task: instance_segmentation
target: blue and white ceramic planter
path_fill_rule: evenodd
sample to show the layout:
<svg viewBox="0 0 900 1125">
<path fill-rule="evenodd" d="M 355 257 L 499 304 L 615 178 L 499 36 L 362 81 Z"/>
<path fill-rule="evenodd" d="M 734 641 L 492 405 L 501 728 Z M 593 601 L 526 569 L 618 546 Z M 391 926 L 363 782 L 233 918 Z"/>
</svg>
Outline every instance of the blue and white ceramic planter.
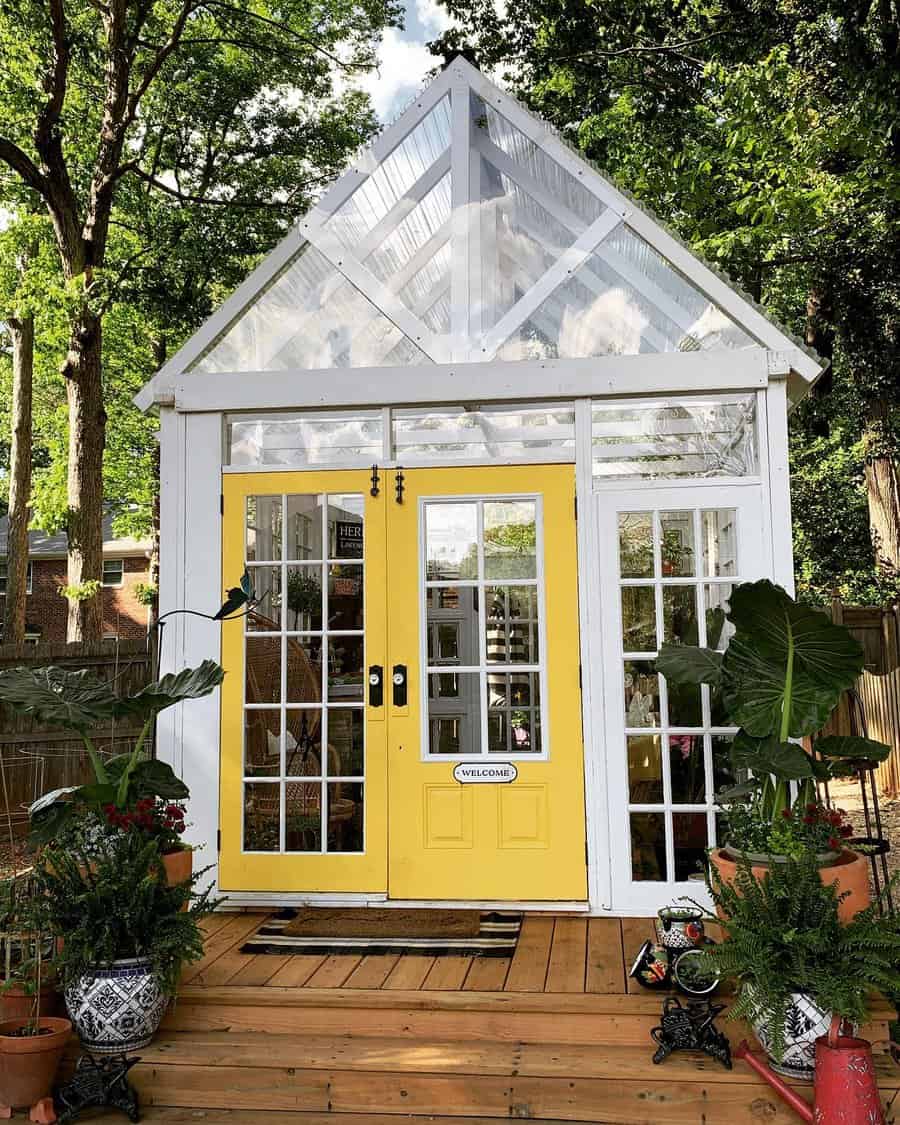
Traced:
<svg viewBox="0 0 900 1125">
<path fill-rule="evenodd" d="M 137 958 L 116 961 L 107 966 L 95 968 L 65 990 L 65 1001 L 71 1019 L 84 1047 L 95 1054 L 117 1054 L 138 1050 L 149 1044 L 158 1029 L 168 1002 L 168 997 L 159 986 L 149 959 Z"/>
<path fill-rule="evenodd" d="M 808 1081 L 812 1081 L 815 1074 L 815 1039 L 827 1034 L 832 1020 L 832 1013 L 819 1008 L 808 994 L 803 992 L 792 992 L 786 1012 L 784 1028 L 784 1054 L 781 1062 L 777 1064 L 771 1056 L 773 1037 L 770 1018 L 763 1017 L 751 1020 L 754 1031 L 760 1043 L 770 1056 L 769 1062 L 772 1069 L 787 1077 Z"/>
</svg>

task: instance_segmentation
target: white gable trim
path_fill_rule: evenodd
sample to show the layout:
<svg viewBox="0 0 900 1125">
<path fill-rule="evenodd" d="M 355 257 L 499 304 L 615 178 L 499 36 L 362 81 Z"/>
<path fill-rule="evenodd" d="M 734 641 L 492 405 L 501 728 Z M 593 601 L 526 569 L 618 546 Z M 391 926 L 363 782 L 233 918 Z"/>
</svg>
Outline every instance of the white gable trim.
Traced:
<svg viewBox="0 0 900 1125">
<path fill-rule="evenodd" d="M 601 218 L 610 229 L 627 216 L 627 224 L 765 348 L 791 354 L 794 372 L 810 383 L 823 368 L 780 329 L 560 139 L 556 133 L 459 56 L 362 154 L 355 165 L 336 180 L 307 214 L 134 398 L 143 410 L 157 402 L 170 401 L 180 378 L 308 242 L 322 252 L 372 304 L 435 362 L 488 360 L 547 294 L 579 257 L 579 265 L 595 249 L 616 268 L 614 253 L 597 240 L 585 250 L 588 233 L 599 229 L 600 220 L 589 228 L 478 130 L 472 130 L 468 104 L 469 91 L 475 92 L 600 199 L 609 209 Z M 539 282 L 536 293 L 526 294 L 486 336 L 474 319 L 481 304 L 480 271 L 470 269 L 470 256 L 477 253 L 477 231 L 469 230 L 471 205 L 476 198 L 475 163 L 470 159 L 473 149 L 481 152 L 577 236 L 575 244 Z M 381 236 L 403 219 L 450 168 L 452 172 L 451 261 L 451 328 L 449 341 L 436 335 L 395 295 L 402 286 L 393 278 L 381 283 L 362 262 Z M 449 92 L 459 95 L 451 99 L 451 147 L 421 175 L 408 193 L 379 221 L 354 254 L 324 229 L 324 224 Z M 666 294 L 646 292 L 650 282 L 630 275 L 627 279 L 657 305 Z M 681 325 L 684 311 L 666 309 L 666 315 Z M 413 272 L 402 271 L 407 281 Z"/>
</svg>

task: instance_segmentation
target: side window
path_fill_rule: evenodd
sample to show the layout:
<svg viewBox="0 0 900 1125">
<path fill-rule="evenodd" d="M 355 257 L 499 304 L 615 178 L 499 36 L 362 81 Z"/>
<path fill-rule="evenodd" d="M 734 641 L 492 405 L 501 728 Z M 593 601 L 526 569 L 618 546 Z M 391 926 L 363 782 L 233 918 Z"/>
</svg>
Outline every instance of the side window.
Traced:
<svg viewBox="0 0 900 1125">
<path fill-rule="evenodd" d="M 120 559 L 105 559 L 103 563 L 103 570 L 102 583 L 104 587 L 121 587 L 123 584 L 124 566 L 124 560 Z"/>
</svg>

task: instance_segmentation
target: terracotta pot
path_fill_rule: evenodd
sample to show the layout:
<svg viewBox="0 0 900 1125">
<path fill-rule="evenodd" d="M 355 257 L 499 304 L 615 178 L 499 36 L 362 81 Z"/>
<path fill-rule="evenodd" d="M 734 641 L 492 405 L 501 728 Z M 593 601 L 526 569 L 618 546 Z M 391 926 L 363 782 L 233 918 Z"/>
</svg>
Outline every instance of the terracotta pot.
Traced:
<svg viewBox="0 0 900 1125">
<path fill-rule="evenodd" d="M 27 994 L 23 986 L 19 984 L 14 984 L 0 992 L 0 1023 L 15 1020 L 27 1020 L 31 1015 L 35 996 Z M 41 988 L 39 1011 L 41 1016 L 57 1016 L 62 1009 L 61 997 L 53 983 L 45 983 Z"/>
<path fill-rule="evenodd" d="M 162 858 L 169 885 L 176 885 L 184 882 L 191 878 L 193 866 L 193 852 L 189 849 L 179 849 L 179 850 L 164 854 Z"/>
<path fill-rule="evenodd" d="M 8 1107 L 30 1107 L 50 1094 L 61 1058 L 71 1036 L 72 1026 L 69 1020 L 61 1018 L 41 1017 L 39 1027 L 48 1029 L 49 1033 L 35 1036 L 20 1037 L 9 1034 L 23 1026 L 21 1018 L 0 1022 L 0 1105 Z"/>
<path fill-rule="evenodd" d="M 839 917 L 842 922 L 847 922 L 872 902 L 869 884 L 869 861 L 866 856 L 850 851 L 843 851 L 834 862 L 828 866 L 819 868 L 819 875 L 824 884 L 835 884 L 839 895 L 849 891 L 849 895 L 839 906 Z M 722 881 L 730 885 L 735 881 L 738 864 L 718 848 L 711 851 L 710 860 Z M 769 864 L 754 863 L 750 868 L 755 878 L 762 879 L 769 869 Z"/>
</svg>

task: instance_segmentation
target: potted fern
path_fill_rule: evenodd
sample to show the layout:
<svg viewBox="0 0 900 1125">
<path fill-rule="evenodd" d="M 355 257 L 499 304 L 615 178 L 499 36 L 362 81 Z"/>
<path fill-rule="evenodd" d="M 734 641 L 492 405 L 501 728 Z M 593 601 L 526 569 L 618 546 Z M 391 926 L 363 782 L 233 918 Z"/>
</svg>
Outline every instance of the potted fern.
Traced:
<svg viewBox="0 0 900 1125">
<path fill-rule="evenodd" d="M 195 888 L 205 872 L 197 872 L 178 884 L 168 883 L 157 841 L 134 829 L 98 836 L 95 822 L 87 817 L 69 824 L 64 843 L 52 843 L 41 852 L 35 863 L 35 877 L 40 890 L 38 917 L 41 930 L 60 940 L 54 961 L 71 1019 L 85 1047 L 94 1053 L 121 1053 L 140 1049 L 151 1040 L 176 989 L 183 965 L 203 955 L 203 937 L 199 922 L 217 906 L 207 890 L 196 895 Z"/>
<path fill-rule="evenodd" d="M 815 1039 L 826 1033 L 835 1014 L 859 1026 L 866 1021 L 872 991 L 895 996 L 900 990 L 900 918 L 880 915 L 877 901 L 844 924 L 839 917 L 840 896 L 833 884 L 822 883 L 814 854 L 809 852 L 771 867 L 761 878 L 754 874 L 747 859 L 740 860 L 734 882 L 725 881 L 714 868 L 709 887 L 717 912 L 707 918 L 721 927 L 725 940 L 705 950 L 713 966 L 736 984 L 736 998 L 728 1017 L 748 1019 L 775 1069 L 788 1076 L 809 1080 L 814 1071 Z"/>
</svg>

